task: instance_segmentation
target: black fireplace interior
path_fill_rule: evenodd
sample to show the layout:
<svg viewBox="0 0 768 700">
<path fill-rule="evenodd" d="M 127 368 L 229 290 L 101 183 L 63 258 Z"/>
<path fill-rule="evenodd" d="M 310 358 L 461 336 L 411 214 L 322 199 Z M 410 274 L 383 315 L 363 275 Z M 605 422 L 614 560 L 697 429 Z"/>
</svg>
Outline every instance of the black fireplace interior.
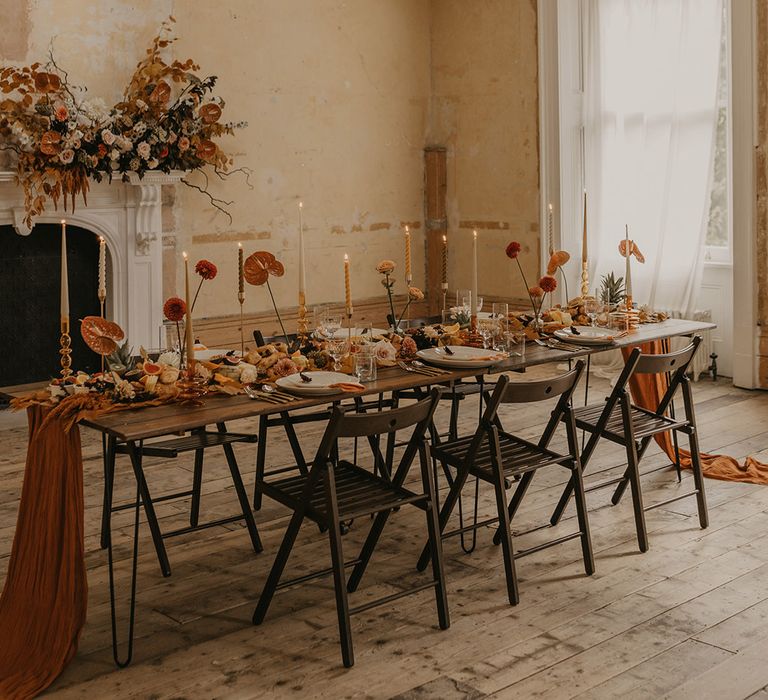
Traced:
<svg viewBox="0 0 768 700">
<path fill-rule="evenodd" d="M 29 236 L 19 236 L 11 226 L 0 226 L 0 387 L 4 387 L 46 380 L 59 375 L 60 365 L 59 346 L 60 328 L 61 224 L 36 224 Z M 70 315 L 72 346 L 72 369 L 90 372 L 100 368 L 100 357 L 87 348 L 80 335 L 80 319 L 88 315 L 98 315 L 100 311 L 97 297 L 99 242 L 98 236 L 85 229 L 67 225 L 67 241 Z"/>
</svg>

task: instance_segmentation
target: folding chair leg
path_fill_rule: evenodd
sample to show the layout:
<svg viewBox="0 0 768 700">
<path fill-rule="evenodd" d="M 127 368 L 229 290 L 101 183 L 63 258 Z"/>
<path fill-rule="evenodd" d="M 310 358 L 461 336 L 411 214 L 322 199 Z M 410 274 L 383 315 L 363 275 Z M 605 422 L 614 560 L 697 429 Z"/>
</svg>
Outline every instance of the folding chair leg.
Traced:
<svg viewBox="0 0 768 700">
<path fill-rule="evenodd" d="M 289 557 L 304 518 L 304 513 L 296 510 L 290 521 L 279 550 L 265 584 L 252 618 L 253 624 L 257 625 L 263 622 L 272 599 Z"/>
<path fill-rule="evenodd" d="M 439 519 L 439 532 L 442 534 L 455 507 L 468 477 L 468 467 L 462 466 L 457 472 L 448 494 L 440 510 Z M 417 570 L 424 571 L 430 559 L 430 547 L 428 542 L 424 547 L 417 563 Z"/>
<path fill-rule="evenodd" d="M 259 422 L 255 480 L 254 487 L 254 496 L 253 500 L 254 510 L 260 510 L 262 502 L 262 493 L 260 489 L 260 485 L 264 479 L 266 455 L 267 437 L 267 416 L 261 416 Z"/>
<path fill-rule="evenodd" d="M 513 520 L 517 510 L 533 478 L 535 471 L 530 471 L 523 474 L 517 486 L 508 507 L 508 515 L 510 523 Z M 493 542 L 495 546 L 501 544 L 502 532 L 501 526 L 499 526 L 494 535 Z"/>
<path fill-rule="evenodd" d="M 628 463 L 628 474 L 632 495 L 633 507 L 639 548 L 641 552 L 646 552 L 648 548 L 648 542 L 640 480 L 636 442 L 632 431 L 629 399 L 627 398 L 621 402 L 626 444 L 626 451 Z"/>
<path fill-rule="evenodd" d="M 694 427 L 689 434 L 689 443 L 691 455 L 691 464 L 695 486 L 697 491 L 696 496 L 699 519 L 701 528 L 706 529 L 709 525 L 706 497 L 704 487 L 704 478 L 701 464 L 698 437 Z"/>
<path fill-rule="evenodd" d="M 506 576 L 508 596 L 510 604 L 515 605 L 519 604 L 519 594 L 515 566 L 509 514 L 507 505 L 504 475 L 501 465 L 494 464 L 493 468 L 495 479 L 494 484 L 499 522 L 499 529 Z"/>
<path fill-rule="evenodd" d="M 574 495 L 580 533 L 580 537 L 585 573 L 590 576 L 594 573 L 595 567 L 593 551 L 588 521 L 586 498 L 580 465 L 574 465 L 573 472 L 573 480 L 575 484 Z"/>
<path fill-rule="evenodd" d="M 344 666 L 348 668 L 354 665 L 354 657 L 350 619 L 342 544 L 342 537 L 340 529 L 340 522 L 333 469 L 328 467 L 324 474 L 324 481 L 328 518 L 329 533 L 337 612 L 342 656 Z"/>
<path fill-rule="evenodd" d="M 562 517 L 567 506 L 574 489 L 573 479 L 570 479 L 566 485 L 555 509 L 550 519 L 550 524 L 554 526 L 558 524 Z M 581 455 L 582 475 L 595 449 L 600 436 L 597 432 L 591 435 L 582 451 Z"/>
<path fill-rule="evenodd" d="M 433 573 L 433 579 L 436 583 L 435 588 L 436 603 L 440 628 L 444 630 L 450 628 L 450 620 L 445 583 L 445 578 L 443 562 L 442 546 L 437 511 L 437 485 L 434 473 L 430 468 L 429 460 L 422 452 L 421 468 L 423 491 L 429 497 L 429 503 L 426 512 L 427 525 Z"/>
<path fill-rule="evenodd" d="M 190 510 L 190 526 L 195 527 L 199 524 L 199 517 L 201 493 L 204 452 L 203 448 L 195 451 L 191 507 Z"/>
<path fill-rule="evenodd" d="M 623 496 L 629 483 L 629 466 L 623 476 L 621 481 L 618 484 L 611 498 L 612 505 L 617 505 Z M 648 447 L 651 443 L 653 437 L 647 437 L 642 439 L 640 449 L 637 454 L 638 464 L 640 463 Z"/>
<path fill-rule="evenodd" d="M 244 519 L 247 527 L 254 551 L 257 553 L 263 552 L 263 547 L 248 499 L 236 459 L 233 448 L 231 444 L 225 444 L 223 447 L 233 483 Z"/>
<path fill-rule="evenodd" d="M 377 513 L 360 553 L 359 557 L 359 561 L 355 566 L 347 582 L 347 591 L 352 592 L 357 590 L 378 541 L 388 518 L 392 511 L 388 510 Z"/>
</svg>

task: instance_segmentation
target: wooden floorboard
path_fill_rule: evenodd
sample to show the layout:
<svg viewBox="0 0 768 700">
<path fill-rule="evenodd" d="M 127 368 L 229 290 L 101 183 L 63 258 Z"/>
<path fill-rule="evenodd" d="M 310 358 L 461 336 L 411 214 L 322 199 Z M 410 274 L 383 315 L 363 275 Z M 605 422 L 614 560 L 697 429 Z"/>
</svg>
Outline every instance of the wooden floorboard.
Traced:
<svg viewBox="0 0 768 700">
<path fill-rule="evenodd" d="M 243 525 L 235 523 L 167 541 L 173 576 L 162 578 L 145 524 L 141 530 L 135 661 L 122 672 L 113 667 L 106 557 L 98 545 L 103 474 L 98 436 L 86 429 L 83 433 L 85 489 L 86 560 L 89 578 L 89 610 L 77 657 L 46 694 L 58 698 L 140 697 L 145 698 L 466 698 L 768 698 L 768 509 L 768 487 L 707 480 L 711 527 L 700 531 L 693 498 L 677 502 L 647 513 L 651 551 L 639 554 L 629 495 L 613 508 L 609 489 L 588 493 L 597 571 L 585 577 L 578 540 L 517 561 L 522 600 L 517 608 L 507 605 L 501 552 L 491 544 L 493 527 L 481 529 L 474 552 L 463 554 L 456 538 L 445 543 L 451 629 L 439 631 L 433 596 L 427 591 L 353 617 L 356 666 L 348 671 L 341 666 L 332 583 L 328 578 L 278 592 L 263 626 L 253 627 L 249 620 L 289 518 L 287 510 L 268 499 L 256 516 L 266 550 L 255 556 Z M 739 457 L 768 454 L 768 393 L 741 391 L 722 380 L 694 384 L 702 449 Z M 405 507 L 393 515 L 353 604 L 391 593 L 425 579 L 413 567 L 424 540 L 423 513 Z M 26 453 L 26 430 L 0 420 L 4 449 L 0 455 L 0 577 L 5 575 L 14 529 Z M 513 527 L 519 531 L 547 522 L 566 480 L 566 472 L 555 467 L 537 474 Z M 218 519 L 234 512 L 237 502 L 222 454 L 207 454 L 201 517 Z M 288 576 L 329 566 L 328 539 L 309 523 L 302 529 L 288 567 Z M 192 458 L 146 460 L 148 481 L 156 495 L 190 487 Z M 530 439 L 538 437 L 548 416 L 548 404 L 503 408 L 506 428 Z M 131 550 L 132 517 L 128 511 L 113 518 L 119 595 L 125 600 Z M 692 475 L 685 470 L 679 485 L 673 468 L 648 475 L 643 481 L 646 504 L 692 489 Z M 586 471 L 588 482 L 623 473 L 623 449 L 603 443 Z M 560 525 L 517 537 L 517 547 L 534 545 L 576 527 L 572 505 Z M 184 500 L 159 507 L 162 529 L 184 526 L 190 502 Z M 115 501 L 129 501 L 136 493 L 128 465 L 122 460 L 117 471 Z M 253 485 L 255 445 L 236 445 L 236 451 L 249 493 Z M 269 438 L 270 464 L 289 463 L 288 442 L 278 428 Z M 367 521 L 358 521 L 344 540 L 345 553 L 351 558 L 363 541 Z M 312 423 L 298 429 L 309 454 L 318 441 L 324 426 Z M 462 427 L 470 431 L 476 422 L 477 404 L 473 397 L 462 403 Z M 493 494 L 481 486 L 479 509 L 482 517 L 493 514 Z M 593 378 L 589 396 L 594 401 L 609 390 L 606 380 Z M 667 458 L 653 445 L 643 466 L 663 466 Z M 257 422 L 250 418 L 231 425 L 232 430 L 256 432 Z M 515 381 L 553 372 L 544 366 Z M 120 630 L 125 630 L 127 608 L 119 609 Z M 437 414 L 441 427 L 448 423 L 444 405 Z M 467 490 L 465 514 L 472 508 Z"/>
</svg>

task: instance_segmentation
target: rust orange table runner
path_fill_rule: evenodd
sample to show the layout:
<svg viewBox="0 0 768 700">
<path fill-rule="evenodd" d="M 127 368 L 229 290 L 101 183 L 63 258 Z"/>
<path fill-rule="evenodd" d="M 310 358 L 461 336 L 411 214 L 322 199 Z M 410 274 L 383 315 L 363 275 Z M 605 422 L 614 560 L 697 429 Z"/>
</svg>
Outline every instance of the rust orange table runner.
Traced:
<svg viewBox="0 0 768 700">
<path fill-rule="evenodd" d="M 60 417 L 50 415 L 50 409 L 37 405 L 28 407 L 29 441 L 19 512 L 4 589 L 0 598 L 0 698 L 17 699 L 33 697 L 51 684 L 75 655 L 86 615 L 87 585 L 84 557 L 84 518 L 82 457 L 79 430 L 76 425 L 67 427 Z"/>
<path fill-rule="evenodd" d="M 768 484 L 768 465 L 749 456 L 742 465 L 734 458 L 727 455 L 716 455 L 701 453 L 702 470 L 706 477 L 721 480 L 760 484 Z M 634 375 L 630 380 L 630 390 L 634 401 L 637 405 L 650 410 L 655 410 L 667 388 L 667 380 L 665 375 Z M 656 442 L 674 463 L 675 454 L 671 436 L 668 432 L 655 436 Z M 662 354 L 664 341 L 658 340 L 641 345 L 641 351 L 646 354 Z M 686 450 L 679 448 L 681 467 L 690 468 L 690 453 Z M 625 359 L 631 351 L 631 347 L 622 348 Z"/>
</svg>

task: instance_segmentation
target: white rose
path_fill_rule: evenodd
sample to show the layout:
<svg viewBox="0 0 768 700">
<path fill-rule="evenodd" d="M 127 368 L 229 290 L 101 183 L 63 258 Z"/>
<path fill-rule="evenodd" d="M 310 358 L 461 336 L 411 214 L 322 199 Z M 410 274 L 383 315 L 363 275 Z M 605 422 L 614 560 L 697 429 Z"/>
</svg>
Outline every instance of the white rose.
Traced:
<svg viewBox="0 0 768 700">
<path fill-rule="evenodd" d="M 151 151 L 150 145 L 146 142 L 142 142 L 138 144 L 137 149 L 136 149 L 139 156 L 145 160 L 149 158 Z"/>
<path fill-rule="evenodd" d="M 109 129 L 104 129 L 101 133 L 102 138 L 103 142 L 107 145 L 112 145 L 115 141 L 116 137 Z"/>
</svg>

